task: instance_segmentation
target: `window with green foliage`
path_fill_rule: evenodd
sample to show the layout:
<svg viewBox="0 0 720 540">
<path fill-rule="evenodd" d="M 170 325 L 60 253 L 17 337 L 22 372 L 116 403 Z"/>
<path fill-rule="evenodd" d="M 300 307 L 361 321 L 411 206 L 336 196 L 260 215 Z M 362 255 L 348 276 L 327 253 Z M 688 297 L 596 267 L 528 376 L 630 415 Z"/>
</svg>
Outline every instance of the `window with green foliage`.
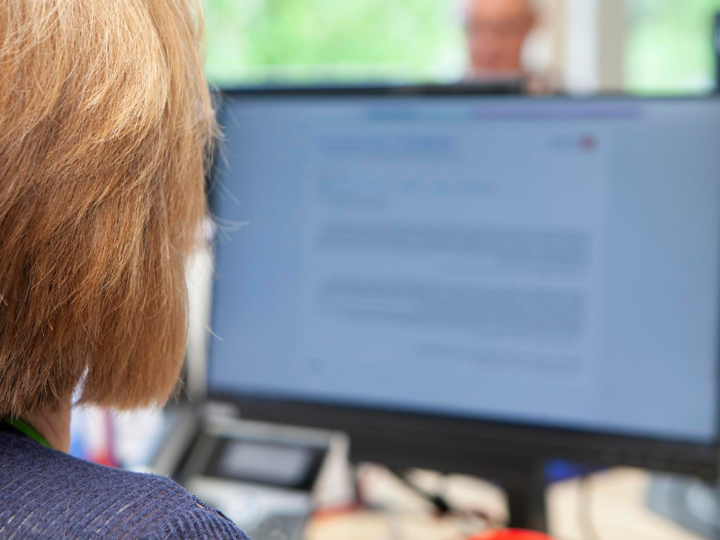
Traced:
<svg viewBox="0 0 720 540">
<path fill-rule="evenodd" d="M 205 0 L 207 16 L 207 73 L 212 82 L 221 86 L 261 83 L 280 84 L 396 82 L 450 82 L 462 77 L 466 60 L 459 10 L 460 0 Z M 714 67 L 712 32 L 714 14 L 720 10 L 720 0 L 625 0 L 628 17 L 626 32 L 625 87 L 633 92 L 664 93 L 706 91 L 713 87 Z"/>
<path fill-rule="evenodd" d="M 707 91 L 713 87 L 714 80 L 713 26 L 714 14 L 720 10 L 720 0 L 627 0 L 629 12 L 626 57 L 625 62 L 626 84 L 631 91 L 657 93 L 676 93 Z"/>
<path fill-rule="evenodd" d="M 462 74 L 465 62 L 457 0 L 205 0 L 206 5 L 208 38 L 207 73 L 212 82 L 221 86 L 255 83 L 294 83 L 331 82 L 344 83 L 378 81 L 406 82 L 411 81 L 440 81 L 456 79 Z"/>
</svg>

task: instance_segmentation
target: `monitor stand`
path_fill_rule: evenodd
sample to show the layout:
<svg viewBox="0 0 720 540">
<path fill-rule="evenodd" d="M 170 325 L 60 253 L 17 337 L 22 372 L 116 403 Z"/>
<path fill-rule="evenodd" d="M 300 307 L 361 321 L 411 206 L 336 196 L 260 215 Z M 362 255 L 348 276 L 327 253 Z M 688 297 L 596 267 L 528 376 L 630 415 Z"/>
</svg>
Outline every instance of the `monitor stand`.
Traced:
<svg viewBox="0 0 720 540">
<path fill-rule="evenodd" d="M 541 532 L 547 532 L 546 490 L 548 485 L 544 462 L 539 461 L 534 463 L 528 463 L 525 467 L 521 467 L 511 472 L 497 471 L 489 476 L 488 480 L 498 482 L 499 486 L 504 489 L 507 497 L 509 516 L 508 527 L 513 528 L 528 529 Z"/>
<path fill-rule="evenodd" d="M 647 499 L 648 506 L 657 513 L 683 527 L 709 540 L 715 540 L 720 539 L 720 486 L 711 486 L 687 477 L 665 474 L 655 474 L 652 479 Z"/>
</svg>

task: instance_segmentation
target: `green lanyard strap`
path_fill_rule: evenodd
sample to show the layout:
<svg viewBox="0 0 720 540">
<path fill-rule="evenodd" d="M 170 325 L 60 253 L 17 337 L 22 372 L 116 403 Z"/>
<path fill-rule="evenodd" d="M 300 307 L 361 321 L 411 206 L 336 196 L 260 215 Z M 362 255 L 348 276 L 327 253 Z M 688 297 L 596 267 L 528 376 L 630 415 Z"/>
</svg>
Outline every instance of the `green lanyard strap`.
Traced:
<svg viewBox="0 0 720 540">
<path fill-rule="evenodd" d="M 11 426 L 21 433 L 42 445 L 48 448 L 51 448 L 50 444 L 29 424 L 21 419 L 17 418 L 5 418 L 1 421 Z"/>
</svg>

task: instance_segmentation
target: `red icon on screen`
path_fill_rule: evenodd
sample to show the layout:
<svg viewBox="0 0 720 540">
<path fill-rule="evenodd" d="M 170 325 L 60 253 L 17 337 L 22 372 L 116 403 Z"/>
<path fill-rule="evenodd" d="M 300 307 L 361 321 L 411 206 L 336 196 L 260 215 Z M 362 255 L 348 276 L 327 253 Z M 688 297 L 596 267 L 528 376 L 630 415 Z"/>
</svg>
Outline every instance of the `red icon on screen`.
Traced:
<svg viewBox="0 0 720 540">
<path fill-rule="evenodd" d="M 586 135 L 581 138 L 579 144 L 581 149 L 586 152 L 592 152 L 598 147 L 599 143 L 596 137 L 592 135 Z"/>
</svg>

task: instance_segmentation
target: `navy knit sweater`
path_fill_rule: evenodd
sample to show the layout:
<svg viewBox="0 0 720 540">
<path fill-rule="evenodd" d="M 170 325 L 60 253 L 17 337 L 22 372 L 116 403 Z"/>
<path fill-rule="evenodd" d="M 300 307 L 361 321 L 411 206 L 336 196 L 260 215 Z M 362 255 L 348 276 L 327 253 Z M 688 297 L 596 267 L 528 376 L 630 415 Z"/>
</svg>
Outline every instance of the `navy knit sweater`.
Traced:
<svg viewBox="0 0 720 540">
<path fill-rule="evenodd" d="M 30 439 L 6 429 L 0 431 L 0 540 L 96 540 L 171 540 L 247 540 L 246 536 L 231 522 L 220 513 L 205 505 L 169 479 L 153 475 L 132 473 L 99 466 L 72 457 L 64 453 L 46 448 Z"/>
</svg>

